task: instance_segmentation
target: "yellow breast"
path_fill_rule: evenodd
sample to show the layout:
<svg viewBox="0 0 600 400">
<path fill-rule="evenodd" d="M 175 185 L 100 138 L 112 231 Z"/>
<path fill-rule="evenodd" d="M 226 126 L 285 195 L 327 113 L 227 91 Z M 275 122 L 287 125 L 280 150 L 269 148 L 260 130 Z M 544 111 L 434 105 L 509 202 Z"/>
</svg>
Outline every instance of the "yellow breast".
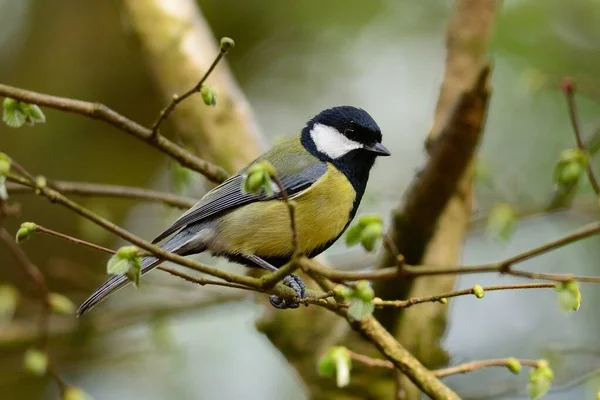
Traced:
<svg viewBox="0 0 600 400">
<path fill-rule="evenodd" d="M 286 256 L 292 254 L 292 236 L 287 206 L 280 199 L 249 204 L 231 212 L 223 217 L 218 228 L 219 247 L 228 252 L 256 255 L 266 257 Z M 328 165 L 325 175 L 309 189 L 295 196 L 296 207 L 295 218 L 301 252 L 306 254 L 336 238 L 347 224 L 355 197 L 355 192 L 347 178 L 332 165 Z"/>
</svg>

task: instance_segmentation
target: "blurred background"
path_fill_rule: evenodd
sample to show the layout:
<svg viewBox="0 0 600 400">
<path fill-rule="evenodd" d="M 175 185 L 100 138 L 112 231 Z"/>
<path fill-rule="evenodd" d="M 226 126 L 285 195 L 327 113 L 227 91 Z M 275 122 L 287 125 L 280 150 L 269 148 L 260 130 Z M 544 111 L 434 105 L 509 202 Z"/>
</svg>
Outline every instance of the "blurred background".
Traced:
<svg viewBox="0 0 600 400">
<path fill-rule="evenodd" d="M 216 37 L 229 36 L 237 42 L 227 60 L 255 112 L 264 136 L 272 141 L 283 135 L 294 135 L 313 114 L 332 105 L 351 104 L 368 110 L 378 122 L 393 156 L 378 162 L 359 213 L 378 212 L 387 216 L 424 160 L 423 143 L 430 127 L 444 69 L 446 28 L 453 2 L 396 0 L 275 2 L 266 0 L 199 0 L 199 4 Z M 490 53 L 494 62 L 492 101 L 480 155 L 474 223 L 465 247 L 463 263 L 481 263 L 499 260 L 559 236 L 598 217 L 597 204 L 586 182 L 569 211 L 544 212 L 553 195 L 552 170 L 561 150 L 575 145 L 564 98 L 558 87 L 563 75 L 572 76 L 578 85 L 578 102 L 583 131 L 590 138 L 600 129 L 600 3 L 594 0 L 506 0 L 498 14 Z M 261 310 L 251 299 L 232 292 L 186 285 L 160 271 L 147 278 L 138 292 L 129 287 L 98 308 L 93 319 L 78 321 L 80 328 L 72 335 L 73 321 L 57 321 L 66 327 L 54 334 L 52 348 L 67 381 L 82 387 L 97 399 L 232 399 L 236 398 L 301 400 L 308 397 L 294 370 L 253 326 Z M 57 95 L 100 102 L 149 127 L 164 104 L 116 2 L 0 0 L 0 83 Z M 550 359 L 557 376 L 550 399 L 594 398 L 600 384 L 595 375 L 600 364 L 600 322 L 595 311 L 600 307 L 600 293 L 595 286 L 582 286 L 583 305 L 577 313 L 562 313 L 553 290 L 489 293 L 482 302 L 466 296 L 452 302 L 450 326 L 444 341 L 453 363 L 510 356 Z M 47 124 L 17 130 L 0 125 L 0 148 L 36 174 L 58 179 L 129 185 L 173 191 L 197 197 L 203 193 L 196 185 L 177 185 L 172 166 L 162 154 L 104 123 L 46 109 Z M 28 241 L 23 248 L 47 276 L 51 290 L 63 292 L 78 304 L 105 278 L 106 255 L 44 236 Z M 28 318 L 39 305 L 25 298 L 11 325 L 0 325 L 0 392 L 5 399 L 58 398 L 54 383 L 22 372 L 22 353 L 33 327 Z M 21 222 L 30 221 L 113 248 L 123 243 L 62 208 L 32 196 L 19 196 L 23 216 L 9 221 L 8 227 L 13 233 Z M 150 240 L 181 211 L 119 199 L 82 200 L 86 206 Z M 447 382 L 465 399 L 526 399 L 526 373 L 516 377 L 498 369 L 449 378 Z M 524 263 L 526 270 L 600 275 L 600 239 L 593 238 Z M 486 234 L 484 220 L 493 204 L 509 201 L 522 215 L 511 238 L 501 241 Z M 27 297 L 32 286 L 0 245 L 0 283 L 11 282 Z M 367 266 L 373 259 L 340 243 L 327 251 L 333 265 Z M 518 282 L 511 278 L 488 275 L 460 277 L 456 287 Z M 118 313 L 125 303 L 139 305 L 140 312 Z M 218 294 L 221 305 L 194 307 Z M 211 260 L 212 264 L 226 267 L 222 261 Z"/>
</svg>

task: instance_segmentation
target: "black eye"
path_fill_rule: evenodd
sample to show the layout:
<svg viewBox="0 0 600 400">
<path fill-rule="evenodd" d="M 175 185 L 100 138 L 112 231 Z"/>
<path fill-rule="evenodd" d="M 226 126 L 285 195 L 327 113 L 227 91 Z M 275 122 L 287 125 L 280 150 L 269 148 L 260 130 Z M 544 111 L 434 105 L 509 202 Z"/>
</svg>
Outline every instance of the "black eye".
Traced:
<svg viewBox="0 0 600 400">
<path fill-rule="evenodd" d="M 344 130 L 344 134 L 347 138 L 351 140 L 355 140 L 358 136 L 357 132 L 353 129 L 348 128 Z"/>
</svg>

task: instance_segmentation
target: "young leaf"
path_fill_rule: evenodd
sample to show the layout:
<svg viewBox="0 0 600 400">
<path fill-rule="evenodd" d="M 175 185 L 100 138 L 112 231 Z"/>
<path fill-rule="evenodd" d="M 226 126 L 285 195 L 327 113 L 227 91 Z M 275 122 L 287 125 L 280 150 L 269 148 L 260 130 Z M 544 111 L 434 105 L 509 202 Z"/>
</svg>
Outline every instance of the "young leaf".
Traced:
<svg viewBox="0 0 600 400">
<path fill-rule="evenodd" d="M 37 232 L 37 226 L 35 223 L 29 222 L 23 222 L 17 232 L 15 240 L 16 240 L 16 242 L 20 244 L 24 242 L 30 238 L 33 234 Z"/>
<path fill-rule="evenodd" d="M 568 186 L 576 184 L 584 173 L 588 160 L 587 155 L 579 149 L 567 149 L 562 151 L 559 157 L 559 160 L 555 166 L 553 176 L 555 183 L 561 186 Z"/>
<path fill-rule="evenodd" d="M 378 240 L 382 237 L 383 233 L 383 226 L 381 222 L 369 222 L 363 229 L 361 233 L 361 243 L 364 249 L 369 252 L 373 251 Z"/>
<path fill-rule="evenodd" d="M 22 109 L 27 118 L 26 122 L 30 125 L 34 125 L 36 123 L 45 123 L 46 121 L 45 115 L 39 106 L 34 104 L 29 104 L 23 103 Z"/>
<path fill-rule="evenodd" d="M 364 319 L 373 313 L 374 309 L 374 305 L 372 301 L 366 301 L 356 297 L 351 299 L 350 304 L 348 308 L 348 316 L 355 320 L 359 320 L 359 321 Z"/>
<path fill-rule="evenodd" d="M 10 170 L 11 166 L 11 160 L 9 156 L 4 153 L 0 153 L 0 176 L 6 176 Z"/>
<path fill-rule="evenodd" d="M 176 193 L 180 193 L 189 185 L 192 180 L 193 175 L 193 171 L 183 166 L 178 162 L 172 162 L 170 172 L 171 178 L 171 182 Z"/>
<path fill-rule="evenodd" d="M 559 294 L 559 303 L 561 307 L 564 311 L 577 311 L 581 304 L 581 295 L 578 283 L 574 281 L 570 281 L 568 282 L 561 282 L 557 283 L 555 289 Z"/>
<path fill-rule="evenodd" d="M 13 316 L 18 304 L 19 297 L 19 293 L 17 289 L 13 286 L 8 284 L 2 284 L 0 287 L 0 323 L 12 319 Z"/>
<path fill-rule="evenodd" d="M 6 97 L 3 102 L 3 120 L 9 127 L 18 128 L 24 125 L 27 120 L 27 116 L 22 108 L 21 103 L 11 98 Z"/>
<path fill-rule="evenodd" d="M 361 235 L 362 233 L 363 227 L 358 224 L 352 226 L 347 230 L 345 243 L 346 242 L 347 247 L 353 246 L 359 243 L 361 239 Z"/>
<path fill-rule="evenodd" d="M 537 367 L 530 370 L 529 379 L 528 391 L 531 399 L 536 400 L 540 398 L 546 394 L 550 387 L 554 376 L 552 371 L 548 364 L 545 360 L 540 360 Z"/>
<path fill-rule="evenodd" d="M 0 200 L 6 201 L 8 198 L 8 192 L 6 186 L 6 176 L 2 175 L 0 175 Z"/>
<path fill-rule="evenodd" d="M 129 260 L 121 257 L 116 254 L 109 258 L 107 265 L 107 273 L 111 275 L 118 275 L 126 273 L 129 269 Z"/>
<path fill-rule="evenodd" d="M 75 304 L 67 297 L 59 293 L 50 293 L 47 300 L 53 312 L 58 314 L 69 315 L 74 313 L 76 309 Z"/>
<path fill-rule="evenodd" d="M 350 381 L 350 373 L 352 366 L 350 354 L 346 348 L 342 346 L 334 346 L 325 354 L 320 358 L 318 367 L 320 376 L 327 377 L 336 377 L 336 383 L 338 387 L 342 387 L 347 386 Z"/>
<path fill-rule="evenodd" d="M 34 348 L 30 348 L 25 352 L 24 357 L 24 368 L 29 372 L 35 375 L 40 376 L 44 375 L 46 372 L 48 364 L 48 358 L 47 354 L 39 350 Z"/>
<path fill-rule="evenodd" d="M 132 282 L 135 288 L 139 288 L 139 286 L 141 275 L 141 261 L 138 257 L 137 259 L 129 260 L 129 267 L 127 272 L 126 273 L 128 280 Z"/>
</svg>

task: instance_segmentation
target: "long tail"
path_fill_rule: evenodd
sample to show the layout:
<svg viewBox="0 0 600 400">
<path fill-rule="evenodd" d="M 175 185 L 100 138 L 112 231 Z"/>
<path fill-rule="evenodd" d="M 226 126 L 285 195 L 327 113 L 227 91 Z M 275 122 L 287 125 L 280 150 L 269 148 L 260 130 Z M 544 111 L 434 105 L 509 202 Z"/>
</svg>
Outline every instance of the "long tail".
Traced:
<svg viewBox="0 0 600 400">
<path fill-rule="evenodd" d="M 82 316 L 109 296 L 130 283 L 125 274 L 115 275 L 110 278 L 97 289 L 92 294 L 88 299 L 84 301 L 77 311 L 77 317 Z M 189 232 L 183 231 L 171 238 L 168 242 L 161 246 L 165 250 L 175 253 L 181 253 L 182 246 L 190 239 Z M 152 257 L 144 257 L 142 261 L 141 275 L 144 275 L 160 265 L 163 260 Z"/>
</svg>

